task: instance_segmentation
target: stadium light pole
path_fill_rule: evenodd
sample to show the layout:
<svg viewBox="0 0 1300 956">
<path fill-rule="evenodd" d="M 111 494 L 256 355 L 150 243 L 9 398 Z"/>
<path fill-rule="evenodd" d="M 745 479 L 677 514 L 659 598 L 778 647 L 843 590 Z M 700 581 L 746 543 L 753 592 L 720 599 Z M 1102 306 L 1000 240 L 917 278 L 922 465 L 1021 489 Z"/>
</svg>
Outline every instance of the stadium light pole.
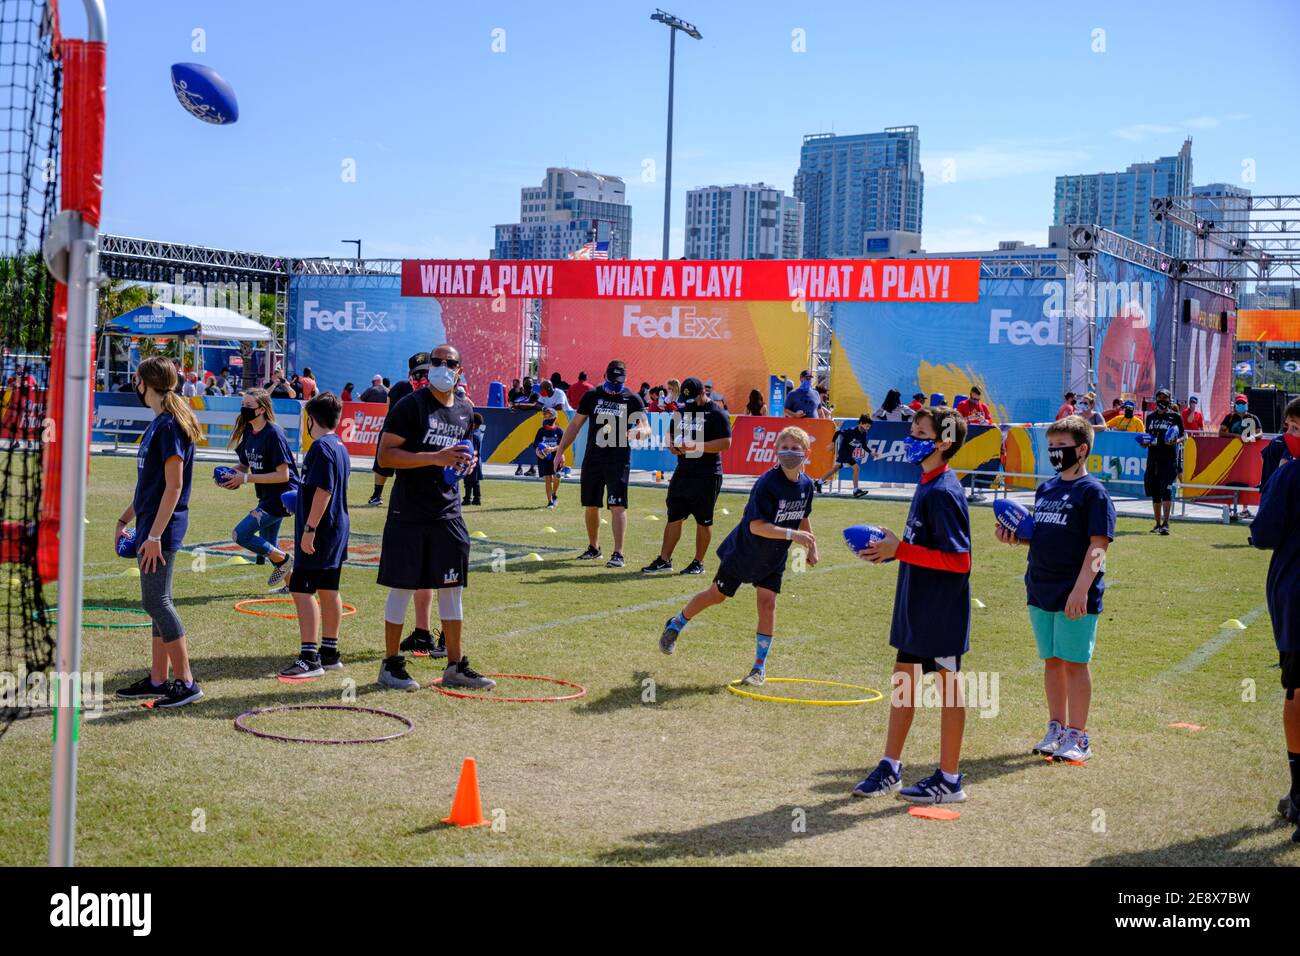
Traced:
<svg viewBox="0 0 1300 956">
<path fill-rule="evenodd" d="M 675 35 L 679 31 L 696 40 L 703 39 L 696 26 L 657 8 L 651 19 L 668 27 L 670 32 L 670 47 L 665 180 L 665 194 L 662 257 L 666 261 L 669 257 L 669 238 L 671 211 L 671 186 L 674 84 L 675 58 Z"/>
</svg>

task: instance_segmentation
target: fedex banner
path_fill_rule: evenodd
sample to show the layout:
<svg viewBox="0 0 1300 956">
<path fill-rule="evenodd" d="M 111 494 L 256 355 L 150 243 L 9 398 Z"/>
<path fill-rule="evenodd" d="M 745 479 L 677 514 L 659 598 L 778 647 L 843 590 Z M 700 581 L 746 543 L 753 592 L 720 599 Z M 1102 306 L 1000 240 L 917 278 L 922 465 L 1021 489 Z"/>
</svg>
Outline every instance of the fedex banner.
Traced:
<svg viewBox="0 0 1300 956">
<path fill-rule="evenodd" d="M 504 302 L 475 298 L 403 298 L 398 276 L 353 275 L 345 276 L 295 276 L 291 278 L 286 352 L 289 369 L 297 372 L 310 367 L 321 389 L 339 393 L 349 381 L 358 395 L 376 373 L 395 382 L 407 377 L 409 355 L 448 342 L 460 351 L 469 398 L 477 404 L 486 404 L 488 384 L 493 380 L 508 382 L 518 375 L 523 363 L 524 314 L 522 302 Z"/>
<path fill-rule="evenodd" d="M 611 358 L 626 362 L 629 387 L 635 391 L 642 381 L 657 384 L 690 376 L 713 382 L 715 393 L 722 394 L 733 412 L 743 410 L 751 389 L 764 393 L 773 371 L 795 376 L 806 366 L 809 349 L 809 313 L 793 310 L 788 302 L 712 302 L 660 301 L 652 299 L 603 301 L 581 300 L 550 300 L 543 303 L 540 371 L 546 375 L 558 370 L 567 381 L 574 381 L 583 370 L 594 383 L 600 381 Z"/>
<path fill-rule="evenodd" d="M 403 296 L 449 298 L 633 299 L 698 301 L 705 300 L 741 301 L 972 302 L 979 296 L 979 259 L 874 260 L 831 260 L 643 261 L 403 260 L 400 292 Z"/>
</svg>

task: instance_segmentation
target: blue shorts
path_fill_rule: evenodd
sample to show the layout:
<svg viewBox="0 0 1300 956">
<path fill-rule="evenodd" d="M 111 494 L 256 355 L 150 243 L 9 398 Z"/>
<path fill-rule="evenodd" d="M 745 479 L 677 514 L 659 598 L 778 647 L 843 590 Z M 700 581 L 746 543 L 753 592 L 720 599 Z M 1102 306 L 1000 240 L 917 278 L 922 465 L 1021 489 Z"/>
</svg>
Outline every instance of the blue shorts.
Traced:
<svg viewBox="0 0 1300 956">
<path fill-rule="evenodd" d="M 1028 604 L 1028 613 L 1035 637 L 1040 658 L 1044 660 L 1056 658 L 1076 663 L 1090 663 L 1094 652 L 1099 614 L 1086 614 L 1075 620 L 1068 619 L 1064 611 L 1050 612 Z"/>
</svg>

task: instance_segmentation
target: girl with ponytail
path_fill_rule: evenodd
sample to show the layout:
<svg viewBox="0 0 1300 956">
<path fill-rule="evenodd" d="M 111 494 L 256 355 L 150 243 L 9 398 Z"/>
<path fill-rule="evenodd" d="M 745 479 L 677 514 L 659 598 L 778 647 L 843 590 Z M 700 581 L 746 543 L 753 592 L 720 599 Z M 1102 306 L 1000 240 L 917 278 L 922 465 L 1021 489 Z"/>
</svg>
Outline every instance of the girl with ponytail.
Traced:
<svg viewBox="0 0 1300 956">
<path fill-rule="evenodd" d="M 141 401 L 156 413 L 142 437 L 137 457 L 137 480 L 133 501 L 117 522 L 115 542 L 123 537 L 132 518 L 136 519 L 135 538 L 143 607 L 153 622 L 151 673 L 115 693 L 119 699 L 154 699 L 154 708 L 182 707 L 204 696 L 191 671 L 184 629 L 171 595 L 175 558 L 187 528 L 194 448 L 201 435 L 200 426 L 190 406 L 176 394 L 177 372 L 171 361 L 157 356 L 144 359 L 136 371 L 135 390 Z"/>
<path fill-rule="evenodd" d="M 292 567 L 292 557 L 278 547 L 281 522 L 290 513 L 281 500 L 283 493 L 297 487 L 299 479 L 295 460 L 284 432 L 276 422 L 270 393 L 263 389 L 250 389 L 243 393 L 240 416 L 228 445 L 236 448 L 240 463 L 222 486 L 228 489 L 237 489 L 248 483 L 255 484 L 258 505 L 235 526 L 232 536 L 235 541 L 262 559 L 269 560 L 274 566 L 267 585 L 273 590 L 282 586 Z"/>
</svg>

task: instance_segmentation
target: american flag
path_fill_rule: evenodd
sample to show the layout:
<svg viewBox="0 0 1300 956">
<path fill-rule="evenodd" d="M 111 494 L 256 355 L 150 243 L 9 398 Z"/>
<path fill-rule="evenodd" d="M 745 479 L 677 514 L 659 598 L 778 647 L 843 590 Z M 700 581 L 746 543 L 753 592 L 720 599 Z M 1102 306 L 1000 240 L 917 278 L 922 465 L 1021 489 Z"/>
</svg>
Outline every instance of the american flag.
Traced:
<svg viewBox="0 0 1300 956">
<path fill-rule="evenodd" d="M 609 241 L 603 242 L 588 242 L 570 254 L 569 258 L 577 260 L 609 260 Z"/>
</svg>

